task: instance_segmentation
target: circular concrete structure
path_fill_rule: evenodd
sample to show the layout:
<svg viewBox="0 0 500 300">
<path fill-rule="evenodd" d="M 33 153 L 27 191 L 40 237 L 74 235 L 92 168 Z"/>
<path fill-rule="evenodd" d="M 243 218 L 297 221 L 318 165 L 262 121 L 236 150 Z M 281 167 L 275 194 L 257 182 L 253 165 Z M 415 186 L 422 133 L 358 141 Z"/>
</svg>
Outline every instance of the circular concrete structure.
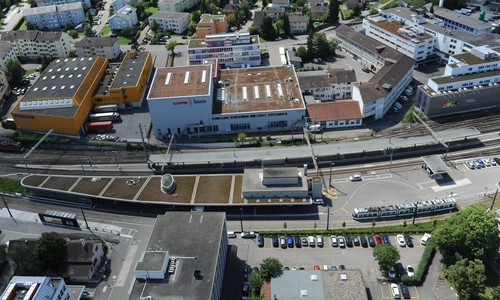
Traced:
<svg viewBox="0 0 500 300">
<path fill-rule="evenodd" d="M 176 188 L 176 184 L 174 179 L 172 175 L 168 173 L 166 174 L 164 174 L 161 179 L 161 191 L 166 194 L 171 194 L 175 192 Z"/>
</svg>

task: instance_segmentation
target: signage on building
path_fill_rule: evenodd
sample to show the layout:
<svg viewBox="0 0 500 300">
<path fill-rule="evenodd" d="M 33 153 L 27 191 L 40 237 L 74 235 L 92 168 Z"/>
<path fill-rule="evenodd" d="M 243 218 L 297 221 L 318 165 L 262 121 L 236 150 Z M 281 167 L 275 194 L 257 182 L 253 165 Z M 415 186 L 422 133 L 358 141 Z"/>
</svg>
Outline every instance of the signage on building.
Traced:
<svg viewBox="0 0 500 300">
<path fill-rule="evenodd" d="M 444 101 L 441 105 L 442 108 L 451 108 L 459 105 L 459 102 L 455 100 L 448 100 Z"/>
<path fill-rule="evenodd" d="M 228 45 L 232 45 L 232 41 L 224 41 L 224 45 L 227 46 Z"/>
<path fill-rule="evenodd" d="M 207 103 L 207 100 L 203 99 L 198 99 L 200 100 L 195 99 L 191 100 L 190 98 L 189 102 L 184 100 L 185 101 L 175 101 L 172 103 L 174 106 L 181 105 L 188 105 L 192 106 L 192 104 L 203 104 Z"/>
</svg>

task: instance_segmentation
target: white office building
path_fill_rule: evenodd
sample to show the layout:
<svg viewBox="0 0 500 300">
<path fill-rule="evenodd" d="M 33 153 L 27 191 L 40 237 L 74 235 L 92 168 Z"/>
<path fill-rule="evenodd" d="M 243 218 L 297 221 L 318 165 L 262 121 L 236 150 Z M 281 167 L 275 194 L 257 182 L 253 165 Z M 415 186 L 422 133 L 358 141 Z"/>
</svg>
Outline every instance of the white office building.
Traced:
<svg viewBox="0 0 500 300">
<path fill-rule="evenodd" d="M 77 25 L 85 21 L 85 15 L 82 3 L 78 2 L 65 4 L 31 8 L 27 8 L 22 11 L 26 22 L 35 25 L 39 29 L 60 29 L 69 23 L 75 25 Z"/>
<path fill-rule="evenodd" d="M 242 33 L 237 32 L 233 33 L 213 34 L 207 36 L 203 39 L 190 39 L 188 45 L 188 56 L 190 65 L 202 65 L 206 59 L 218 59 L 219 64 L 223 67 L 237 68 L 250 66 L 252 67 L 261 65 L 260 40 L 258 35 L 251 35 L 248 33 Z"/>
<path fill-rule="evenodd" d="M 165 32 L 171 32 L 181 34 L 186 31 L 187 31 L 190 21 L 189 13 L 179 12 L 175 12 L 159 11 L 149 17 L 149 23 L 155 22 L 159 25 L 160 31 Z"/>
</svg>

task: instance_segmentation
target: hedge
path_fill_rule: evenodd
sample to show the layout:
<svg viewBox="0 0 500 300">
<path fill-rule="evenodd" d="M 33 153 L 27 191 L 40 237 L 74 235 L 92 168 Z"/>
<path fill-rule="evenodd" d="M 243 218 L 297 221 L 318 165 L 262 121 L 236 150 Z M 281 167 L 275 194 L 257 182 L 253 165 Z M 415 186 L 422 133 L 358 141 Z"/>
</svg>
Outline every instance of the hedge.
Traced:
<svg viewBox="0 0 500 300">
<path fill-rule="evenodd" d="M 432 262 L 434 255 L 436 251 L 434 240 L 429 239 L 423 252 L 422 257 L 415 275 L 416 276 L 410 277 L 406 274 L 401 277 L 402 282 L 408 285 L 422 285 L 425 280 L 431 262 Z"/>
</svg>

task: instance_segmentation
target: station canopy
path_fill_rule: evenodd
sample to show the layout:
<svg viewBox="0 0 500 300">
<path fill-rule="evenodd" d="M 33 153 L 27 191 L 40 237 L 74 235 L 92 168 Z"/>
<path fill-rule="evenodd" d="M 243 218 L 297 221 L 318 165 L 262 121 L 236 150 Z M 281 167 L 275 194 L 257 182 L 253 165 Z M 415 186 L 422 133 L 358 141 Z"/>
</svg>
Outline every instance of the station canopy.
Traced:
<svg viewBox="0 0 500 300">
<path fill-rule="evenodd" d="M 427 156 L 423 156 L 422 158 L 424 162 L 434 175 L 435 174 L 441 174 L 446 173 L 450 171 L 450 169 L 442 159 L 437 155 L 431 155 Z"/>
</svg>

